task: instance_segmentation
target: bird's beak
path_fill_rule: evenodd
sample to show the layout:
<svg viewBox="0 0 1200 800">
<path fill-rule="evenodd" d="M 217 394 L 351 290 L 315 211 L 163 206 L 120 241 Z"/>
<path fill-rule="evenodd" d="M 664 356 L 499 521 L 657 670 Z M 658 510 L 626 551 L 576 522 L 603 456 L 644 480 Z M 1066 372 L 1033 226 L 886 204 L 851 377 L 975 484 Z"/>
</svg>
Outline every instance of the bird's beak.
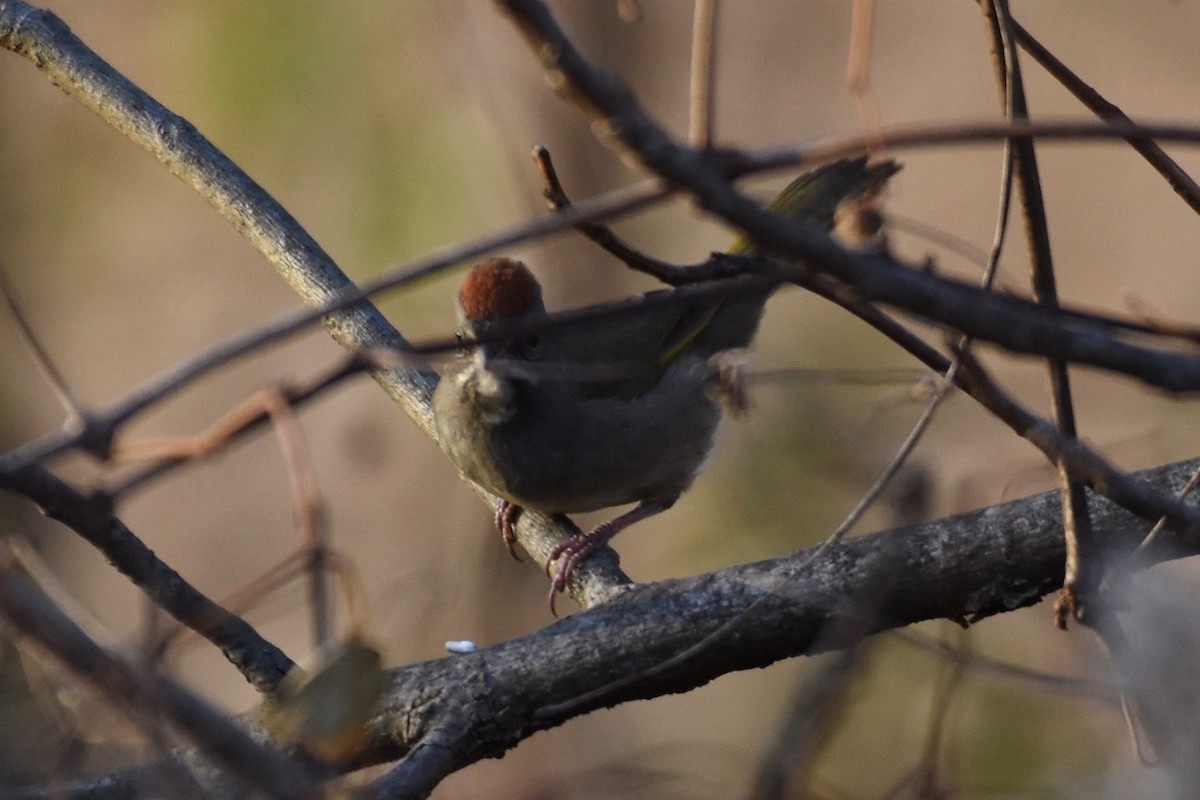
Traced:
<svg viewBox="0 0 1200 800">
<path fill-rule="evenodd" d="M 481 344 L 476 347 L 476 357 L 483 366 L 486 366 L 496 358 L 499 354 L 501 343 L 497 342 L 489 342 Z"/>
</svg>

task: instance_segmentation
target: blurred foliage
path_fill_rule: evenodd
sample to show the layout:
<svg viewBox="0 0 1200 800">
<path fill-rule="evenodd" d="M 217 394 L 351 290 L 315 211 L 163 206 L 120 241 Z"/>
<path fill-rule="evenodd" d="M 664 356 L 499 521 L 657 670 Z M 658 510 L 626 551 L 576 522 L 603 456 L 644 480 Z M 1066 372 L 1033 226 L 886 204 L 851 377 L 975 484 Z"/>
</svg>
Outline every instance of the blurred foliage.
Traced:
<svg viewBox="0 0 1200 800">
<path fill-rule="evenodd" d="M 96 52 L 198 128 L 284 204 L 354 278 L 366 278 L 416 255 L 544 212 L 527 153 L 535 141 L 549 145 L 569 193 L 577 199 L 639 178 L 599 142 L 576 110 L 552 96 L 525 45 L 491 5 L 464 0 L 342 3 L 222 0 L 47 1 Z M 243 240 L 158 165 L 59 92 L 21 58 L 0 53 L 0 235 L 3 263 L 52 355 L 88 402 L 105 403 L 165 366 L 296 306 L 296 300 Z M 367 381 L 360 381 L 302 412 L 338 548 L 357 565 L 376 609 L 371 628 L 387 665 L 440 656 L 446 639 L 474 639 L 486 645 L 547 624 L 542 576 L 507 559 L 484 510 L 435 450 Z M 761 390 L 755 411 L 734 429 L 705 478 L 661 522 L 659 542 L 633 535 L 617 544 L 633 574 L 677 575 L 792 550 L 827 535 L 886 461 L 917 409 L 893 410 L 885 393 L 848 387 L 788 385 Z M 647 785 L 667 796 L 730 796 L 753 770 L 794 680 L 808 665 L 802 660 L 719 680 L 699 691 L 589 715 L 451 778 L 443 796 L 531 796 L 548 786 L 581 797 L 600 784 L 561 780 L 597 769 L 630 776 L 628 795 Z M 1062 295 L 1080 304 L 1118 309 L 1128 286 L 1166 314 L 1186 318 L 1200 289 L 1191 254 L 1200 249 L 1200 231 L 1161 181 L 1117 147 L 1056 145 L 1043 158 Z M 723 3 L 716 131 L 721 143 L 763 147 L 857 132 L 861 123 L 845 84 L 848 3 Z M 146 541 L 208 594 L 223 598 L 280 561 L 296 546 L 277 446 L 267 435 L 133 498 L 121 512 Z M 951 783 L 966 790 L 1025 792 L 1140 770 L 1128 753 L 1118 713 L 994 678 L 964 680 L 952 706 L 946 739 Z M 1176 117 L 1200 106 L 1193 38 L 1200 23 L 1195 4 L 1015 4 L 1023 22 L 1134 116 Z M 887 124 L 996 114 L 996 96 L 976 4 L 929 1 L 878 5 L 871 84 Z M 853 690 L 842 725 L 820 759 L 816 785 L 833 796 L 881 793 L 916 763 L 943 668 L 932 657 L 884 642 Z M 643 21 L 632 28 L 616 21 L 612 3 L 564 0 L 551 4 L 591 53 L 620 74 L 670 130 L 684 131 L 690 3 L 645 0 Z M 1015 474 L 1043 467 L 1025 444 L 966 404 L 948 404 L 918 454 L 930 477 L 935 514 L 998 501 Z M 987 246 L 994 223 L 998 147 L 899 153 L 905 168 L 886 197 L 887 207 Z M 1199 435 L 1191 406 L 1085 375 L 1079 416 L 1090 441 L 1117 445 L 1122 464 L 1133 467 L 1194 453 Z M 840 312 L 793 292 L 772 301 L 754 367 L 878 367 L 907 362 Z M 311 372 L 334 357 L 334 347 L 316 334 L 226 369 L 134 427 L 158 433 L 197 430 L 265 383 Z M 0 500 L 0 525 L 46 539 L 69 588 L 125 642 L 139 641 L 138 594 L 88 549 L 7 498 Z M 35 779 L 58 753 L 9 643 L 0 638 L 0 772 L 6 781 Z M 974 647 L 1047 671 L 1104 673 L 1106 665 L 1076 637 L 1054 633 L 1043 608 L 990 620 L 971 634 Z M 62 418 L 7 319 L 0 320 L 0 430 L 10 446 L 60 424 Z M 610 260 L 572 235 L 522 249 L 555 297 L 570 305 L 627 285 Z M 679 201 L 619 227 L 651 253 L 693 260 L 728 243 L 733 233 Z M 221 657 L 191 642 L 168 654 L 173 670 L 233 712 L 257 700 Z M 455 274 L 382 301 L 406 335 L 449 332 Z M 302 601 L 252 608 L 250 622 L 294 655 L 310 647 Z M 1028 67 L 1035 114 L 1082 115 L 1077 106 Z M 935 255 L 949 274 L 976 275 L 978 270 L 929 242 L 904 236 L 905 256 Z M 1023 396 L 1044 402 L 1041 368 L 1022 363 L 1000 368 Z M 665 784 L 648 762 L 674 748 L 681 773 Z M 98 480 L 95 465 L 70 462 L 62 468 L 87 486 Z M 1012 249 L 1006 275 L 1018 287 L 1025 273 L 1019 246 Z M 749 184 L 764 197 L 788 175 Z M 889 523 L 883 506 L 860 529 Z"/>
</svg>

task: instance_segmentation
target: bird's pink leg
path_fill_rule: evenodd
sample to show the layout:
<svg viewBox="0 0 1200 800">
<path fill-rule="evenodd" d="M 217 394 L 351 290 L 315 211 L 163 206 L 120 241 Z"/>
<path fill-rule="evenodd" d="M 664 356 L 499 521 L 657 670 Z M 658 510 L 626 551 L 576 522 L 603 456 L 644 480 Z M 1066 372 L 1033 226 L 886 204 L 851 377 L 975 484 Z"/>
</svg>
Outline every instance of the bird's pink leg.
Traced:
<svg viewBox="0 0 1200 800">
<path fill-rule="evenodd" d="M 501 499 L 495 514 L 495 526 L 501 535 L 509 554 L 518 562 L 524 561 L 516 551 L 514 546 L 516 541 L 515 534 L 513 529 L 515 520 L 522 510 L 521 506 L 512 503 L 506 500 Z"/>
<path fill-rule="evenodd" d="M 549 554 L 546 565 L 548 576 L 553 565 L 559 558 L 563 559 L 553 580 L 549 596 L 550 607 L 553 614 L 555 596 L 564 590 L 568 580 L 583 561 L 624 529 L 638 522 L 663 512 L 673 506 L 677 498 L 671 498 L 643 502 L 631 510 L 584 533 L 579 534 L 557 545 Z"/>
</svg>

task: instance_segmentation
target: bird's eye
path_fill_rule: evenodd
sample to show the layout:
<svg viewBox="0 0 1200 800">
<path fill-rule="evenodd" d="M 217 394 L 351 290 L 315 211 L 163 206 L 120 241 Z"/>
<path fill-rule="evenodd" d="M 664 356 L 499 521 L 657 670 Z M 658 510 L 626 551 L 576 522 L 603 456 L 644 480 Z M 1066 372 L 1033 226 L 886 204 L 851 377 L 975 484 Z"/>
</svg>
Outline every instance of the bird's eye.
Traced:
<svg viewBox="0 0 1200 800">
<path fill-rule="evenodd" d="M 540 338 L 535 335 L 529 337 L 522 341 L 520 348 L 524 356 L 528 358 L 536 355 L 540 345 Z"/>
</svg>

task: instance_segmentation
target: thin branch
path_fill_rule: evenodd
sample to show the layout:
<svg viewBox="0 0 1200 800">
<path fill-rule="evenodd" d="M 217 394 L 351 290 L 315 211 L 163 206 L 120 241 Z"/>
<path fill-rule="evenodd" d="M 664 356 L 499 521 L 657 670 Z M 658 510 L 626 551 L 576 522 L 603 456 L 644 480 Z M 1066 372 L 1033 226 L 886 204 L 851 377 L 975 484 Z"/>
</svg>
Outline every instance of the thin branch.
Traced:
<svg viewBox="0 0 1200 800">
<path fill-rule="evenodd" d="M 202 451 L 191 456 L 176 452 L 151 457 L 157 460 L 116 484 L 105 488 L 104 493 L 114 503 L 159 478 L 214 451 L 205 447 L 205 443 L 232 444 L 264 426 L 270 419 L 264 408 L 257 407 L 252 409 L 238 408 L 218 420 L 212 427 L 189 440 L 191 452 Z M 373 367 L 376 361 L 364 354 L 355 353 L 314 376 L 300 383 L 286 383 L 275 387 L 293 407 L 298 407 L 314 399 L 348 379 Z M 120 458 L 128 445 L 118 442 L 116 457 Z"/>
<path fill-rule="evenodd" d="M 918 763 L 889 791 L 882 796 L 887 800 L 911 796 L 922 798 L 936 798 L 950 794 L 942 787 L 939 779 L 946 723 L 951 705 L 966 671 L 965 661 L 951 660 L 948 665 L 948 675 L 940 677 L 934 686 L 929 723 L 926 733 L 924 749 Z M 960 631 L 960 641 L 966 632 Z"/>
<path fill-rule="evenodd" d="M 1084 485 L 1073 477 L 1066 462 L 1056 464 L 1063 500 L 1063 518 L 1067 557 L 1063 592 L 1056 610 L 1058 625 L 1063 628 L 1068 612 L 1081 619 L 1088 604 L 1096 599 L 1105 566 L 1089 519 Z M 1057 310 L 1059 306 L 1044 200 L 1034 144 L 1032 139 L 1011 139 L 1017 167 L 1017 183 L 1021 195 L 1031 259 L 1032 283 L 1035 299 L 1044 306 Z M 1007 0 L 991 0 L 993 24 L 1000 37 L 998 52 L 1004 53 L 1007 73 L 1001 71 L 1009 99 L 1010 119 L 1028 120 L 1029 115 L 1016 44 L 1013 37 L 1011 14 Z M 1051 417 L 1062 435 L 1067 438 L 1077 437 L 1077 431 L 1071 387 L 1066 362 L 1060 358 L 1049 358 L 1048 364 L 1051 387 Z"/>
<path fill-rule="evenodd" d="M 956 121 L 901 124 L 881 130 L 877 137 L 859 135 L 834 138 L 822 142 L 760 149 L 752 152 L 722 151 L 721 164 L 730 177 L 820 163 L 860 155 L 877 147 L 893 152 L 898 150 L 971 145 L 1024 137 L 1048 141 L 1102 142 L 1115 140 L 1152 142 L 1157 141 L 1200 144 L 1200 128 L 1190 125 L 1125 122 L 1116 119 L 1099 123 L 1079 120 L 1041 120 L 1027 123 L 964 119 Z M 511 0 L 515 2 L 531 2 L 535 0 Z"/>
<path fill-rule="evenodd" d="M 229 613 L 200 592 L 160 559 L 102 503 L 86 497 L 41 467 L 29 467 L 15 472 L 0 471 L 0 488 L 21 494 L 40 506 L 47 515 L 72 529 L 104 554 L 107 559 L 138 586 L 158 605 L 182 623 L 212 642 L 258 691 L 268 696 L 273 695 L 294 663 L 277 647 L 265 639 L 243 620 Z"/>
<path fill-rule="evenodd" d="M 159 458 L 162 465 L 207 458 L 229 444 L 235 436 L 265 419 L 271 422 L 279 442 L 291 491 L 294 521 L 301 538 L 300 549 L 309 578 L 310 601 L 315 645 L 322 650 L 328 648 L 332 642 L 331 617 L 326 577 L 331 555 L 325 508 L 319 490 L 302 428 L 290 402 L 289 392 L 284 388 L 270 388 L 254 393 L 208 429 L 194 436 L 118 442 L 114 456 L 118 459 Z M 354 374 L 368 363 L 353 357 L 349 364 L 340 364 L 311 389 L 318 390 L 332 385 L 334 379 Z"/>
<path fill-rule="evenodd" d="M 748 800 L 775 800 L 802 795 L 790 790 L 795 786 L 802 786 L 816 756 L 829 738 L 831 732 L 847 703 L 847 693 L 861 673 L 866 657 L 864 644 L 830 655 L 825 662 L 813 665 L 816 670 L 798 683 L 791 700 L 785 709 L 777 731 L 756 768 L 753 785 L 747 795 Z"/>
<path fill-rule="evenodd" d="M 687 269 L 652 257 L 634 249 L 614 234 L 611 229 L 589 217 L 578 222 L 574 226 L 576 230 L 631 268 L 657 278 L 668 284 L 675 284 L 687 279 Z M 550 209 L 555 212 L 562 212 L 572 207 L 572 203 L 561 184 L 549 150 L 540 144 L 533 148 L 532 157 L 544 182 L 543 195 Z"/>
<path fill-rule="evenodd" d="M 712 148 L 714 139 L 713 130 L 714 116 L 713 103 L 715 79 L 716 35 L 718 0 L 695 0 L 694 7 L 689 95 L 689 143 L 695 149 L 701 151 Z"/>
<path fill-rule="evenodd" d="M 883 492 L 907 462 L 934 418 L 937 411 L 948 395 L 954 384 L 954 379 L 957 366 L 952 363 L 928 401 L 921 415 L 888 463 L 872 484 L 863 494 L 852 509 L 834 531 L 826 538 L 826 542 L 836 542 L 849 533 L 871 506 Z"/>
<path fill-rule="evenodd" d="M 1058 627 L 1065 627 L 1068 614 L 1083 617 L 1087 605 L 1095 599 L 1103 573 L 1103 559 L 1091 530 L 1083 484 L 1071 475 L 1068 465 L 1060 460 L 1056 465 L 1063 502 L 1063 522 L 1067 559 L 1063 591 L 1055 611 Z M 1026 138 L 1010 139 L 1030 253 L 1034 298 L 1043 306 L 1057 311 L 1059 305 L 1043 194 L 1033 140 Z M 1027 121 L 1029 114 L 1007 0 L 990 0 L 982 5 L 991 36 L 997 78 L 1009 119 Z M 1062 435 L 1067 438 L 1077 437 L 1074 408 L 1066 361 L 1052 356 L 1048 361 L 1051 390 L 1051 417 Z"/>
<path fill-rule="evenodd" d="M 83 404 L 71 388 L 65 377 L 55 364 L 48 351 L 42 344 L 17 297 L 6 270 L 0 265 L 0 293 L 33 356 L 36 365 L 44 375 L 52 390 L 67 414 L 67 425 L 71 427 L 82 425 L 87 415 Z"/>
<path fill-rule="evenodd" d="M 326 508 L 321 495 L 303 429 L 295 412 L 281 392 L 269 391 L 262 395 L 265 410 L 271 418 L 279 440 L 291 488 L 294 520 L 301 539 L 301 551 L 308 580 L 309 598 L 308 607 L 312 616 L 314 644 L 320 650 L 328 651 L 333 645 L 333 611 L 329 595 L 327 576 L 332 556 Z"/>
<path fill-rule="evenodd" d="M 935 641 L 905 630 L 892 631 L 892 637 L 918 649 L 961 663 L 974 672 L 991 675 L 1021 682 L 1047 691 L 1078 696 L 1101 702 L 1113 708 L 1119 708 L 1121 704 L 1121 692 L 1119 687 L 1113 683 L 1089 678 L 1051 674 L 992 659 L 959 646 L 953 646 L 941 641 Z"/>
<path fill-rule="evenodd" d="M 280 562 L 245 582 L 241 588 L 221 598 L 220 605 L 234 614 L 247 615 L 264 598 L 306 572 L 310 560 L 304 551 L 295 551 Z M 349 615 L 351 628 L 358 631 L 364 626 L 367 615 L 366 594 L 353 562 L 331 547 L 325 554 L 326 567 L 337 577 Z M 157 658 L 170 646 L 179 646 L 180 641 L 187 641 L 186 634 L 196 632 L 176 622 L 156 632 L 145 649 L 153 657 Z"/>
<path fill-rule="evenodd" d="M 1151 545 L 1168 525 L 1166 519 L 1159 519 L 1147 534 L 1143 541 L 1139 546 L 1139 551 Z M 1189 479 L 1185 485 L 1177 492 L 1176 497 L 1181 500 L 1187 497 L 1196 487 L 1200 482 L 1200 470 L 1197 470 Z"/>
<path fill-rule="evenodd" d="M 169 678 L 144 671 L 125 659 L 99 646 L 62 613 L 55 608 L 26 581 L 11 574 L 0 574 L 0 612 L 16 630 L 35 641 L 84 680 L 98 689 L 116 705 L 130 705 L 152 716 L 165 718 L 182 731 L 211 759 L 234 773 L 242 781 L 273 798 L 306 798 L 315 795 L 320 777 L 314 770 L 253 739 L 243 730 L 232 724 L 226 716 Z"/>
<path fill-rule="evenodd" d="M 1017 42 L 1033 59 L 1087 107 L 1103 120 L 1127 123 L 1133 122 L 1120 108 L 1101 95 L 1048 50 L 1010 15 L 1010 23 Z M 1200 185 L 1154 141 L 1138 137 L 1131 137 L 1126 140 L 1139 153 L 1165 178 L 1170 186 L 1196 213 L 1200 213 Z"/>
<path fill-rule="evenodd" d="M 881 118 L 877 98 L 871 84 L 870 69 L 873 51 L 873 40 L 876 5 L 875 0 L 853 0 L 851 9 L 849 42 L 850 46 L 847 61 L 846 81 L 855 100 L 861 126 L 870 142 L 870 150 L 881 150 L 880 134 Z"/>
</svg>

